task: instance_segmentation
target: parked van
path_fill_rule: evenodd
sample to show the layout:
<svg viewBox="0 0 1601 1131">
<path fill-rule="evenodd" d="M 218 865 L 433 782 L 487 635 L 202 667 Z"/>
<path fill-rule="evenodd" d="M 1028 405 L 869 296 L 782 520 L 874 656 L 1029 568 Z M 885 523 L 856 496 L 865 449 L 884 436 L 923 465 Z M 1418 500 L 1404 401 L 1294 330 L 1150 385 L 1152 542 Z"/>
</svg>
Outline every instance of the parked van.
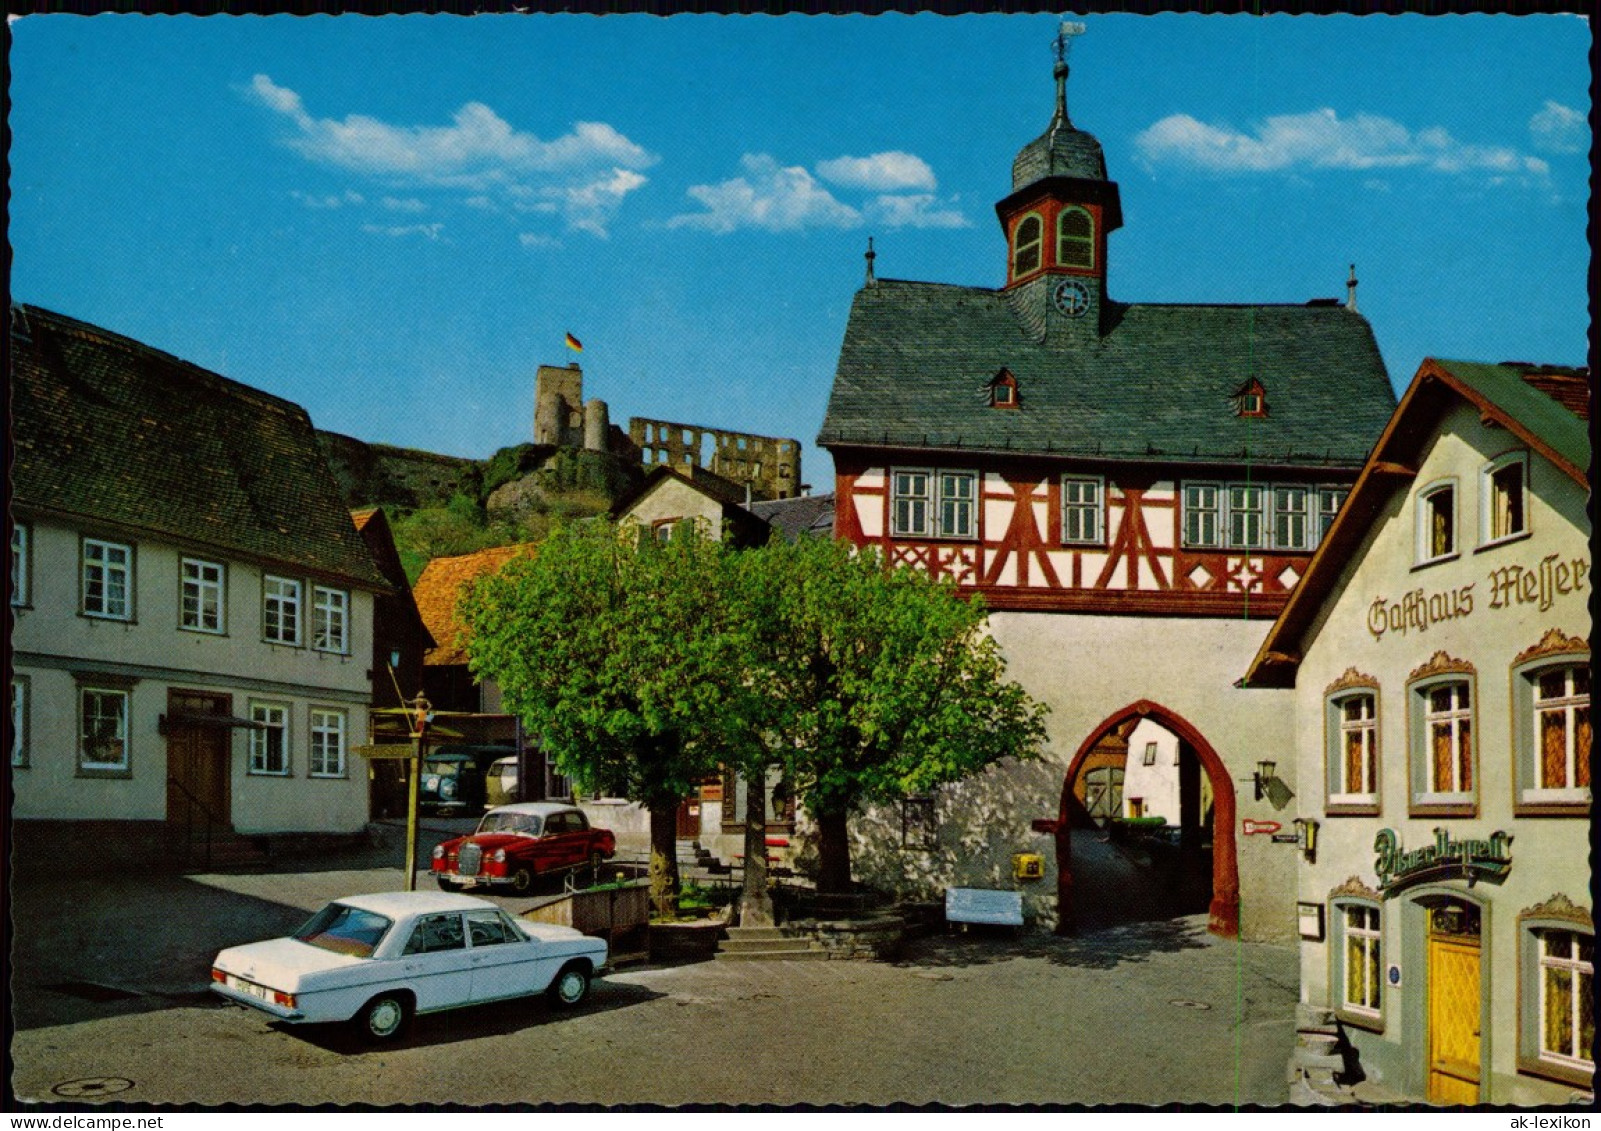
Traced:
<svg viewBox="0 0 1601 1131">
<path fill-rule="evenodd" d="M 478 814 L 488 806 L 503 803 L 489 800 L 486 788 L 486 772 L 491 764 L 507 754 L 507 748 L 499 746 L 450 745 L 428 752 L 423 761 L 418 795 L 419 811 L 441 815 Z M 511 760 L 515 767 L 515 755 Z"/>
</svg>

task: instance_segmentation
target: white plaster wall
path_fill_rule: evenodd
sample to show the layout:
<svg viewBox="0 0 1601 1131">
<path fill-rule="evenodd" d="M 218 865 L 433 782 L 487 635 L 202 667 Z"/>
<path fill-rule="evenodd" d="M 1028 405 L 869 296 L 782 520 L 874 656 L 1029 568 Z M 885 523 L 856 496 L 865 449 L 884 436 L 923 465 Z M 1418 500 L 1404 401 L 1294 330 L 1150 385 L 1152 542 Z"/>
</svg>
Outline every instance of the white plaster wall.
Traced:
<svg viewBox="0 0 1601 1131">
<path fill-rule="evenodd" d="M 1395 830 L 1405 850 L 1424 846 L 1443 827 L 1454 839 L 1483 838 L 1496 829 L 1513 834 L 1511 872 L 1502 886 L 1476 885 L 1470 895 L 1485 902 L 1481 959 L 1489 968 L 1491 1102 L 1560 1102 L 1573 1089 L 1516 1074 L 1517 913 L 1561 893 L 1589 908 L 1589 822 L 1581 817 L 1513 817 L 1514 753 L 1512 666 L 1517 655 L 1553 628 L 1588 639 L 1590 587 L 1555 596 L 1548 609 L 1534 603 L 1492 608 L 1489 572 L 1510 564 L 1535 566 L 1550 553 L 1567 562 L 1590 559 L 1584 490 L 1534 453 L 1530 458 L 1529 537 L 1511 543 L 1479 547 L 1479 471 L 1487 461 L 1518 445 L 1506 431 L 1481 424 L 1476 410 L 1463 407 L 1449 413 L 1428 446 L 1415 482 L 1399 484 L 1325 604 L 1320 624 L 1308 640 L 1296 680 L 1296 742 L 1301 812 L 1321 821 L 1317 861 L 1298 870 L 1299 899 L 1322 904 L 1350 876 L 1376 890 L 1374 838 L 1383 827 Z M 1441 650 L 1476 667 L 1477 817 L 1409 816 L 1407 684 L 1410 673 Z M 1380 815 L 1332 816 L 1325 812 L 1325 689 L 1350 667 L 1379 682 Z M 1415 565 L 1415 492 L 1451 474 L 1457 477 L 1457 558 L 1421 567 Z M 1367 619 L 1375 600 L 1397 601 L 1409 591 L 1446 592 L 1472 585 L 1473 612 L 1409 631 L 1370 632 Z M 1385 1033 L 1364 1040 L 1385 1042 L 1395 1063 L 1419 1056 L 1426 1034 L 1406 1032 L 1405 998 L 1426 993 L 1426 970 L 1404 968 L 1402 989 L 1385 994 Z M 1301 947 L 1302 998 L 1332 1007 L 1330 945 L 1310 942 Z M 1385 962 L 1400 961 L 1403 892 L 1385 903 Z"/>
<path fill-rule="evenodd" d="M 683 481 L 671 476 L 665 476 L 656 486 L 629 508 L 623 518 L 649 527 L 656 522 L 671 519 L 694 518 L 701 520 L 703 532 L 710 538 L 716 539 L 722 536 L 722 505 Z"/>
<path fill-rule="evenodd" d="M 1124 816 L 1133 816 L 1131 798 L 1143 799 L 1143 815 L 1149 817 L 1164 817 L 1171 826 L 1180 824 L 1180 790 L 1177 757 L 1180 743 L 1178 737 L 1147 718 L 1139 722 L 1129 736 L 1123 788 Z M 1154 743 L 1156 747 L 1155 761 L 1148 766 L 1143 763 L 1146 746 Z"/>
</svg>

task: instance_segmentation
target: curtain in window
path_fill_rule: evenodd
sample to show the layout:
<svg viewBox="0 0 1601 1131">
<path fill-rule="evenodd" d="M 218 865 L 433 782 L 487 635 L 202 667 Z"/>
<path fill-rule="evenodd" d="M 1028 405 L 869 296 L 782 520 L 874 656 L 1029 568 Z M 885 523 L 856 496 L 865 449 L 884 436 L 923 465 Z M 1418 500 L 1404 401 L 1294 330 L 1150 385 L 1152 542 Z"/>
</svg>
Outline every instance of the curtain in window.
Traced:
<svg viewBox="0 0 1601 1131">
<path fill-rule="evenodd" d="M 1567 720 L 1565 710 L 1544 710 L 1540 714 L 1541 763 L 1540 788 L 1563 788 L 1567 786 Z"/>
</svg>

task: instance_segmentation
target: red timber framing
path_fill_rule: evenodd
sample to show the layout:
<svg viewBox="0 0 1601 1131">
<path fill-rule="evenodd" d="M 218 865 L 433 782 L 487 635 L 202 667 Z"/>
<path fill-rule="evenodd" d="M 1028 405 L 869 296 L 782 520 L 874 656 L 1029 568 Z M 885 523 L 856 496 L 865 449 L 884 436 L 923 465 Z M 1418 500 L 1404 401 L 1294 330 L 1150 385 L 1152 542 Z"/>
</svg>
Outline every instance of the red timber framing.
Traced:
<svg viewBox="0 0 1601 1131">
<path fill-rule="evenodd" d="M 1033 822 L 1035 830 L 1055 834 L 1058 904 L 1057 934 L 1073 933 L 1075 921 L 1075 897 L 1072 864 L 1070 808 L 1079 808 L 1072 786 L 1091 753 L 1104 738 L 1130 722 L 1150 718 L 1190 746 L 1208 776 L 1213 791 L 1213 865 L 1212 894 L 1209 912 L 1209 931 L 1222 937 L 1235 938 L 1239 931 L 1239 883 L 1235 835 L 1236 803 L 1231 776 L 1219 755 L 1195 727 L 1178 714 L 1150 700 L 1139 700 L 1111 715 L 1094 728 L 1079 747 L 1066 772 L 1057 818 Z"/>
<path fill-rule="evenodd" d="M 888 563 L 916 565 L 935 575 L 951 577 L 963 591 L 981 593 L 989 608 L 1126 615 L 1275 618 L 1313 557 L 1311 552 L 1184 548 L 1180 496 L 1186 476 L 1176 470 L 1160 474 L 1122 467 L 1086 475 L 1102 483 L 1100 529 L 1096 541 L 1076 544 L 1062 540 L 1062 467 L 1015 461 L 970 469 L 980 475 L 974 538 L 895 537 L 891 532 L 891 478 L 894 468 L 962 468 L 963 459 L 942 460 L 940 453 L 921 452 L 901 457 L 879 452 L 869 461 L 836 453 L 836 534 L 858 545 L 876 545 Z M 1308 478 L 1286 474 L 1275 482 L 1292 482 L 1314 490 L 1332 477 Z M 1247 476 L 1210 474 L 1193 478 L 1209 482 L 1246 480 Z"/>
</svg>

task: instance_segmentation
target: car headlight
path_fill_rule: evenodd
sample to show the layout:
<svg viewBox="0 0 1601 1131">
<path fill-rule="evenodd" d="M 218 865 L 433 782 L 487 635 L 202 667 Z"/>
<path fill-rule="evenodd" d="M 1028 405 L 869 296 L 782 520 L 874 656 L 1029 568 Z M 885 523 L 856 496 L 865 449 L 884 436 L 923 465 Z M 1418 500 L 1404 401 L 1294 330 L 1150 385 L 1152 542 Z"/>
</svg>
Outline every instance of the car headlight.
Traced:
<svg viewBox="0 0 1601 1131">
<path fill-rule="evenodd" d="M 436 845 L 432 850 L 431 857 L 435 860 L 442 860 L 445 855 L 445 851 L 443 845 Z"/>
<path fill-rule="evenodd" d="M 506 858 L 506 853 L 504 849 L 496 849 L 491 855 L 491 860 L 497 863 L 503 863 Z"/>
</svg>

